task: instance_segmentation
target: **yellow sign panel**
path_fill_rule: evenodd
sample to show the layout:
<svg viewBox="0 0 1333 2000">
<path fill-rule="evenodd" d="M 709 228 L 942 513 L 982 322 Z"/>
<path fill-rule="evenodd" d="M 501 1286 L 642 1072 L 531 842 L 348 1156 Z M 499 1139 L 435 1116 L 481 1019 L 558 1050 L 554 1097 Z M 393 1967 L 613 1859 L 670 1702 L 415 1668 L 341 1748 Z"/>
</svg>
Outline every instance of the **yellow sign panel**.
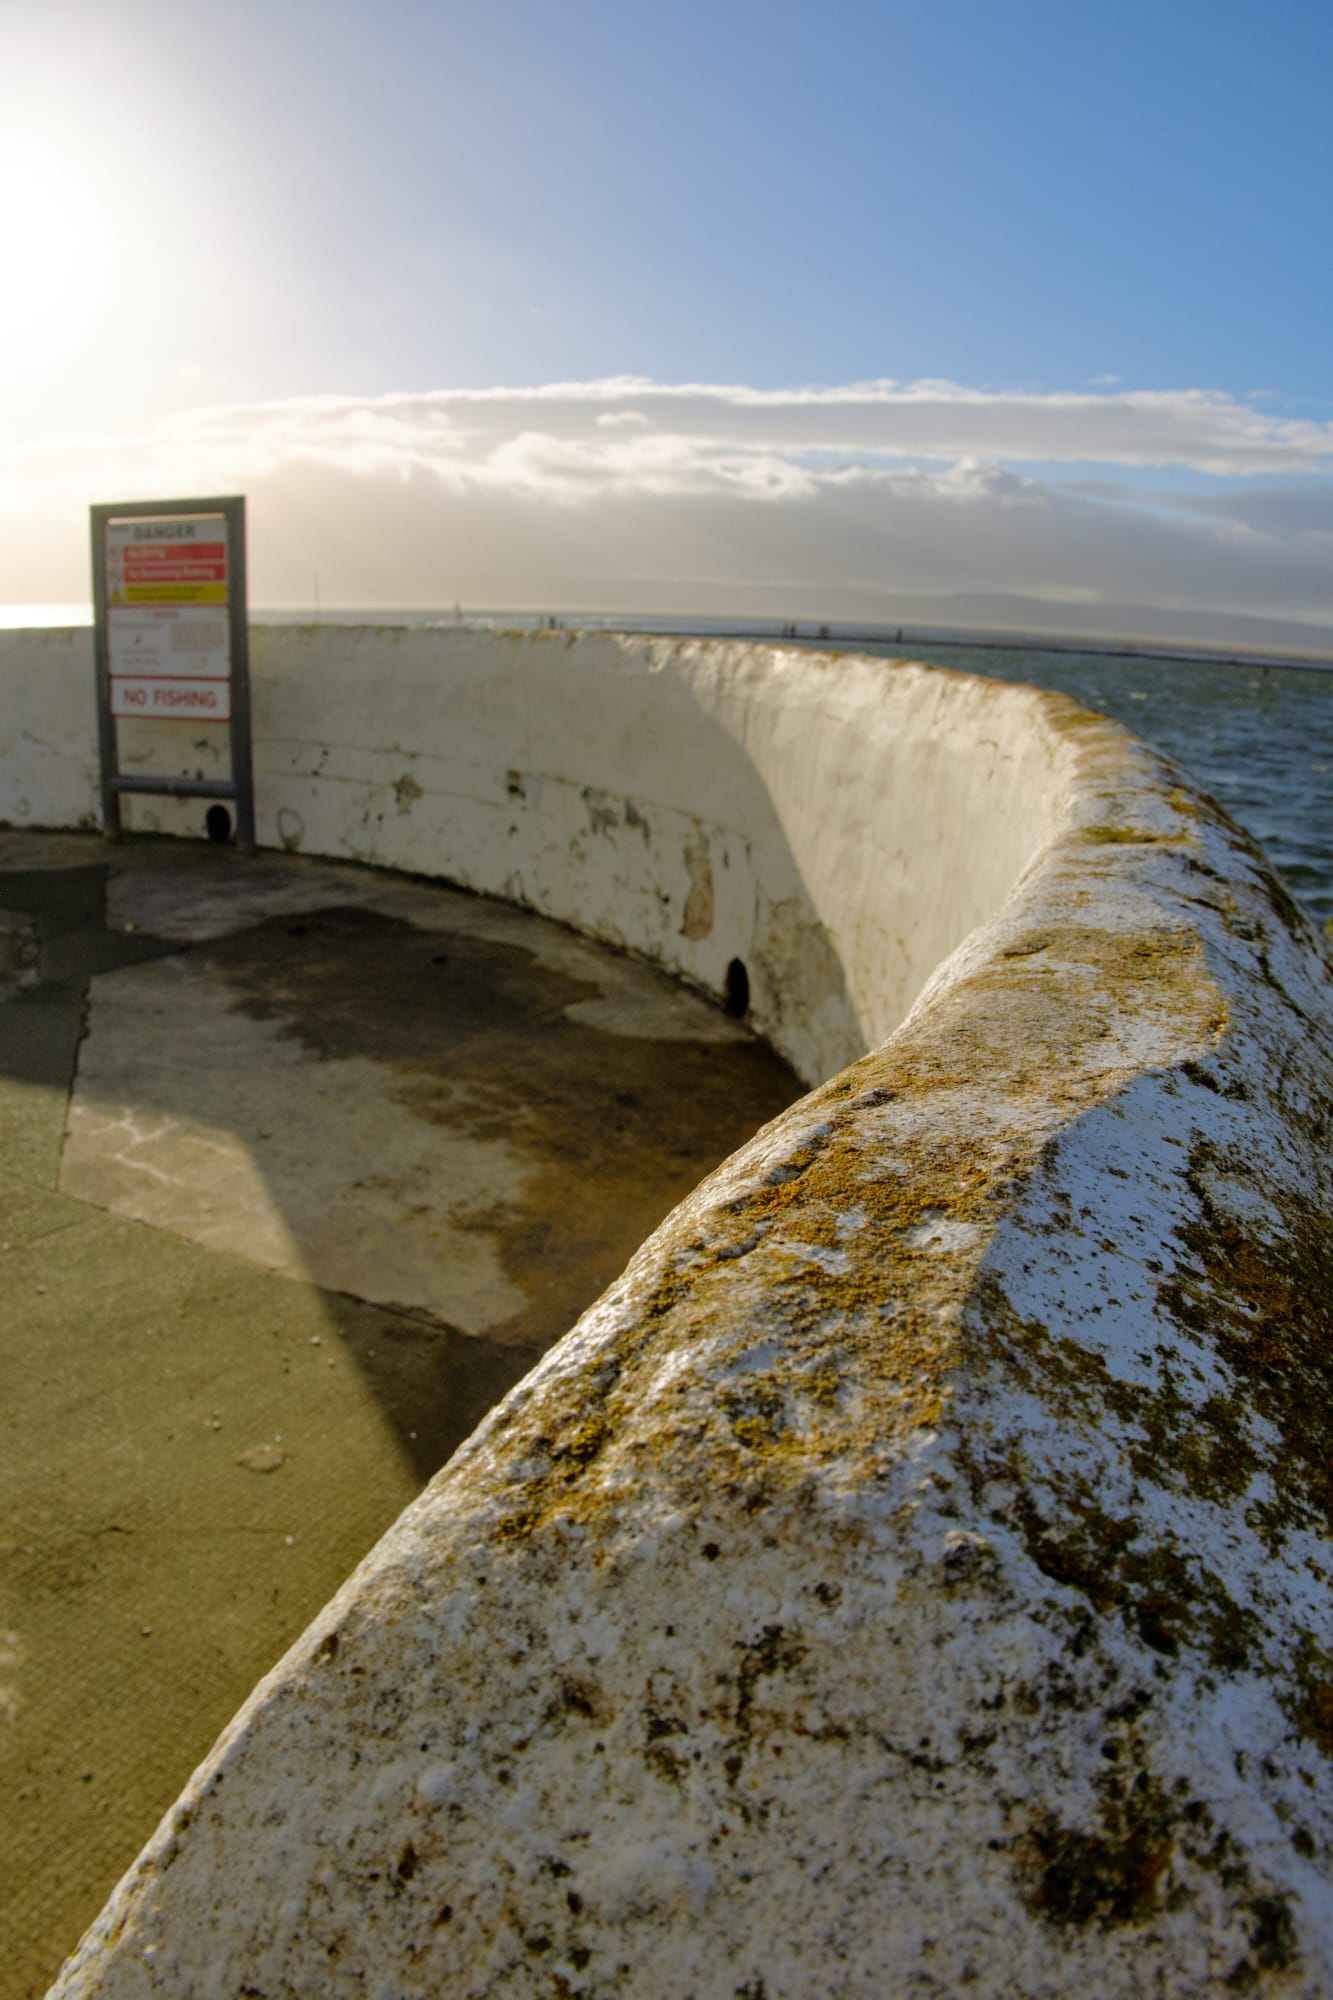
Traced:
<svg viewBox="0 0 1333 2000">
<path fill-rule="evenodd" d="M 213 604 L 225 604 L 227 600 L 227 587 L 225 582 L 154 582 L 147 583 L 125 583 L 120 601 L 129 604 L 138 604 L 159 602 Z"/>
</svg>

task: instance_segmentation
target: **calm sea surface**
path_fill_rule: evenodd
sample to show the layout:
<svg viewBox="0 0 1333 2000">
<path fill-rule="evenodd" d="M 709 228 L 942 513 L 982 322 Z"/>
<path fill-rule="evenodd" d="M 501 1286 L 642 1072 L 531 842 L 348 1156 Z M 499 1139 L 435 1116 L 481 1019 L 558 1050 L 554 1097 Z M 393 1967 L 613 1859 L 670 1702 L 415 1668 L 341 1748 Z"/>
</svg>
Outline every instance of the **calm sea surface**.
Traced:
<svg viewBox="0 0 1333 2000">
<path fill-rule="evenodd" d="M 907 636 L 890 644 L 834 627 L 827 636 L 801 627 L 800 643 L 830 645 L 888 657 L 901 656 L 1063 692 L 1119 721 L 1165 750 L 1256 837 L 1287 882 L 1322 927 L 1333 921 L 1333 671 L 1178 659 L 928 642 Z M 773 639 L 780 636 L 780 627 L 725 620 L 651 620 L 572 615 L 561 617 L 562 626 Z M 0 625 L 90 622 L 90 609 L 82 606 L 0 606 Z M 325 623 L 454 624 L 449 614 L 435 611 L 324 611 Z M 469 612 L 464 622 L 523 627 L 547 622 L 532 614 Z M 318 613 L 254 611 L 255 623 L 308 621 Z"/>
</svg>

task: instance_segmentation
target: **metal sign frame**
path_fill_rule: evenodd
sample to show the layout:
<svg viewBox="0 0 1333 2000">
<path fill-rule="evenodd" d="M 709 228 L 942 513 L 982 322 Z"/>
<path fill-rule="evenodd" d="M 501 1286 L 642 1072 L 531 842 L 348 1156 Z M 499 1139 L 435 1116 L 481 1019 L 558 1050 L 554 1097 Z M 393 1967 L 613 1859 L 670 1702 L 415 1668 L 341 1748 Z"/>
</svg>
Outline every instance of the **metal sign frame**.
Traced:
<svg viewBox="0 0 1333 2000">
<path fill-rule="evenodd" d="M 245 501 L 241 495 L 145 502 L 95 504 L 90 509 L 96 674 L 103 829 L 113 839 L 121 832 L 120 799 L 126 792 L 234 801 L 237 845 L 245 853 L 254 853 L 255 838 L 246 570 Z M 229 643 L 231 777 L 225 780 L 127 773 L 119 769 L 116 718 L 112 711 L 111 658 L 107 577 L 107 528 L 112 522 L 215 516 L 225 521 L 227 538 L 227 616 Z"/>
</svg>

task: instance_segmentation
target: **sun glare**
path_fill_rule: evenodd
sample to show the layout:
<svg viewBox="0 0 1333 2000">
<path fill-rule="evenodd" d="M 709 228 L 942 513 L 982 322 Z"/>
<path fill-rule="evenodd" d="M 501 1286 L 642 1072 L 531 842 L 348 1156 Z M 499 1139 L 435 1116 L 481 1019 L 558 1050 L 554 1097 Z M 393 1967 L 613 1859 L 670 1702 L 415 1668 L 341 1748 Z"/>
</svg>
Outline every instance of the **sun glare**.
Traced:
<svg viewBox="0 0 1333 2000">
<path fill-rule="evenodd" d="M 124 224 L 118 220 L 109 185 L 108 162 L 64 145 L 57 151 L 39 129 L 12 127 L 0 133 L 0 266 L 6 308 L 0 316 L 0 374 L 10 398 L 20 404 L 49 403 L 78 379 L 116 293 L 117 253 L 124 240 Z"/>
<path fill-rule="evenodd" d="M 77 304 L 93 268 L 101 263 L 96 225 L 105 226 L 105 215 L 99 216 L 98 181 L 87 164 L 68 155 L 59 156 L 10 132 L 0 149 L 0 252 L 6 277 L 7 309 L 0 327 L 0 338 L 31 337 L 55 326 Z"/>
</svg>

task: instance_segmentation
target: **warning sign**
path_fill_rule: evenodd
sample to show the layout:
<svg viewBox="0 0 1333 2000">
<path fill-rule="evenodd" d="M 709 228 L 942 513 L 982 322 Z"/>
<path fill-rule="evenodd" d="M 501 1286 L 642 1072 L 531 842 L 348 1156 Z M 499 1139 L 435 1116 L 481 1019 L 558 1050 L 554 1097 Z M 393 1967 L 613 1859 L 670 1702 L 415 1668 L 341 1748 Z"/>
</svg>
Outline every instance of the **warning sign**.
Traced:
<svg viewBox="0 0 1333 2000">
<path fill-rule="evenodd" d="M 225 518 L 216 516 L 109 521 L 106 532 L 107 600 L 113 615 L 117 607 L 150 604 L 225 604 L 227 600 L 227 546 Z"/>
<path fill-rule="evenodd" d="M 210 612 L 172 606 L 134 606 L 112 613 L 109 623 L 109 647 L 111 676 L 160 674 L 171 678 L 194 677 L 226 679 L 229 673 L 228 629 L 225 619 Z"/>
<path fill-rule="evenodd" d="M 118 717 L 139 715 L 225 721 L 231 716 L 229 625 L 226 613 L 228 586 L 227 524 L 224 516 L 208 516 L 109 520 L 106 530 L 106 582 L 111 713 Z M 196 680 L 209 686 L 189 687 Z"/>
<path fill-rule="evenodd" d="M 122 675 L 111 677 L 111 711 L 114 716 L 174 716 L 197 720 L 228 721 L 231 716 L 231 684 L 229 680 L 173 680 L 158 676 L 142 679 Z"/>
<path fill-rule="evenodd" d="M 235 806 L 235 843 L 244 853 L 255 851 L 255 819 L 250 700 L 245 501 L 234 495 L 95 504 L 90 508 L 98 730 L 103 825 L 113 837 L 120 829 L 123 795 L 146 793 L 205 803 L 207 834 L 213 840 L 230 838 L 232 822 L 223 800 Z M 184 722 L 188 730 L 134 733 L 133 720 Z M 122 764 L 122 737 L 133 746 L 129 769 Z"/>
</svg>

